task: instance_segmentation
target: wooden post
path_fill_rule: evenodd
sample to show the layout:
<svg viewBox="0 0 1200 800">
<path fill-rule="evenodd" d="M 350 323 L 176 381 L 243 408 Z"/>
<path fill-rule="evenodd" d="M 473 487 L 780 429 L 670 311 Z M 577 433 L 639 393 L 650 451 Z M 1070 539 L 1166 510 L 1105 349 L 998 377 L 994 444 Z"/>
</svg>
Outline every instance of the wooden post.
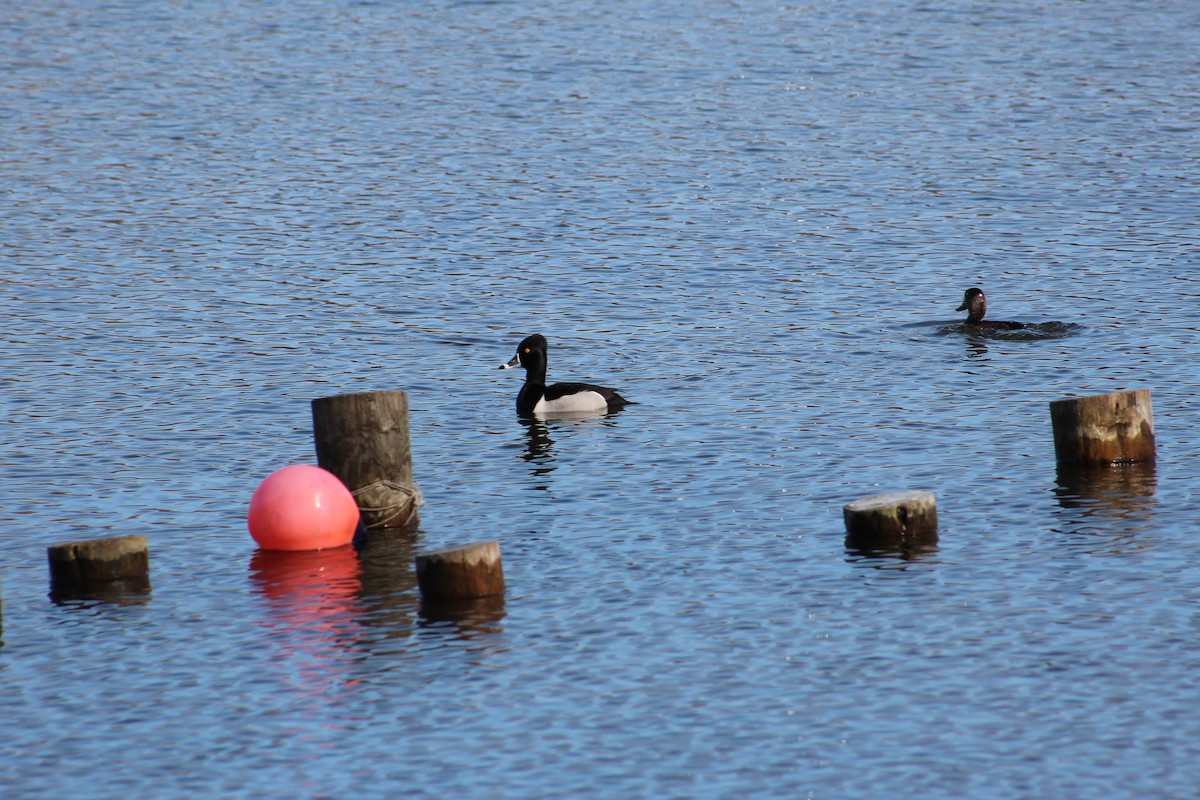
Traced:
<svg viewBox="0 0 1200 800">
<path fill-rule="evenodd" d="M 145 579 L 149 570 L 147 537 L 143 535 L 129 535 L 100 539 L 62 543 L 48 548 L 48 554 L 52 592 L 67 593 L 101 588 L 114 582 L 132 579 Z"/>
<path fill-rule="evenodd" d="M 1059 464 L 1104 464 L 1147 461 L 1155 459 L 1155 441 L 1150 392 L 1143 389 L 1131 391 L 1054 401 L 1049 403 L 1056 457 Z"/>
<path fill-rule="evenodd" d="M 422 595 L 441 598 L 474 598 L 503 594 L 505 587 L 498 541 L 493 540 L 421 554 L 415 557 L 417 580 Z"/>
<path fill-rule="evenodd" d="M 418 494 L 412 484 L 412 467 L 409 435 L 407 394 L 399 390 L 342 395 L 312 400 L 313 425 L 318 465 L 337 476 L 354 495 L 367 528 L 402 527 L 417 521 Z"/>
<path fill-rule="evenodd" d="M 904 491 L 878 494 L 847 503 L 843 509 L 847 546 L 863 548 L 918 544 L 932 544 L 937 542 L 937 511 L 934 493 L 926 491 Z"/>
</svg>

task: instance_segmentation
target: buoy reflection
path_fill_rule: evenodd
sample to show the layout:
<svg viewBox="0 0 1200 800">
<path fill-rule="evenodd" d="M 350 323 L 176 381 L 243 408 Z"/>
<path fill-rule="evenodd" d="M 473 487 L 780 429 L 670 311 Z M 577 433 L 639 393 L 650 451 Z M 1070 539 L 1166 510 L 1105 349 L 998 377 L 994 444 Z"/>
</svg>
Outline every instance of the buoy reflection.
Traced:
<svg viewBox="0 0 1200 800">
<path fill-rule="evenodd" d="M 304 692 L 322 693 L 331 686 L 348 679 L 352 664 L 347 652 L 361 635 L 360 575 L 362 571 L 355 548 L 349 545 L 333 549 L 312 551 L 283 551 L 257 550 L 250 560 L 250 577 L 256 591 L 266 602 L 268 613 L 262 623 L 271 630 L 271 641 L 278 650 L 276 663 L 282 671 L 282 679 Z"/>
</svg>

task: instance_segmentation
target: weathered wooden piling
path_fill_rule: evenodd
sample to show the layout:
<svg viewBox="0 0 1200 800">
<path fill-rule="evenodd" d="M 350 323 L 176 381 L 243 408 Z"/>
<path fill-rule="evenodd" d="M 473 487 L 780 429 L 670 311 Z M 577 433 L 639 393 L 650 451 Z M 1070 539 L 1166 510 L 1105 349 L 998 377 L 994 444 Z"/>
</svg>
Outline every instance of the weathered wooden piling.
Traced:
<svg viewBox="0 0 1200 800">
<path fill-rule="evenodd" d="M 1056 458 L 1060 464 L 1105 464 L 1148 461 L 1155 458 L 1155 441 L 1150 390 L 1142 389 L 1115 393 L 1053 401 L 1049 404 Z"/>
<path fill-rule="evenodd" d="M 100 539 L 68 542 L 48 547 L 48 555 L 52 593 L 63 594 L 101 590 L 115 582 L 146 579 L 149 571 L 149 561 L 147 537 L 143 535 L 127 535 Z"/>
<path fill-rule="evenodd" d="M 926 491 L 898 491 L 869 496 L 846 504 L 843 509 L 847 546 L 857 548 L 888 547 L 935 544 L 937 540 L 937 511 L 934 493 Z"/>
<path fill-rule="evenodd" d="M 397 390 L 340 395 L 312 400 L 313 425 L 318 465 L 337 476 L 354 495 L 367 528 L 402 527 L 416 521 L 419 495 L 413 485 L 408 416 L 407 392 Z"/>
<path fill-rule="evenodd" d="M 423 595 L 439 598 L 473 598 L 500 595 L 505 591 L 505 585 L 498 541 L 493 540 L 418 554 L 415 559 L 418 586 Z"/>
</svg>

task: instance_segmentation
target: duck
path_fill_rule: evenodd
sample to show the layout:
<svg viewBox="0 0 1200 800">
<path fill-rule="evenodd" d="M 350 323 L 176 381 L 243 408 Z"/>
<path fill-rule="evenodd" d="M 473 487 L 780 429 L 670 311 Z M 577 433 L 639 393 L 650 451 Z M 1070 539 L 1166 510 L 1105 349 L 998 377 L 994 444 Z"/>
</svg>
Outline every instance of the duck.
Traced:
<svg viewBox="0 0 1200 800">
<path fill-rule="evenodd" d="M 523 339 L 518 346 L 514 357 L 498 368 L 505 369 L 521 366 L 526 370 L 525 382 L 517 397 L 516 406 L 518 415 L 524 417 L 569 413 L 616 411 L 631 403 L 612 389 L 586 383 L 557 383 L 547 386 L 546 381 L 548 341 L 542 334 L 532 334 Z"/>
<path fill-rule="evenodd" d="M 982 290 L 976 287 L 965 290 L 962 303 L 956 310 L 960 311 L 967 310 L 969 315 L 963 324 L 975 328 L 997 330 L 1018 330 L 1026 327 L 1023 323 L 1012 321 L 984 321 L 987 307 L 986 299 Z"/>
</svg>

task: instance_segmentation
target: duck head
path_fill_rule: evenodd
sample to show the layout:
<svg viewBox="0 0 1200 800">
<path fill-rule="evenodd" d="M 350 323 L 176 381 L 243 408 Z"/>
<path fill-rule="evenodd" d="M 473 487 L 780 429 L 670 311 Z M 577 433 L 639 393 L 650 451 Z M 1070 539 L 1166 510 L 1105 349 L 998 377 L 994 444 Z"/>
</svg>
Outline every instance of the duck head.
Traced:
<svg viewBox="0 0 1200 800">
<path fill-rule="evenodd" d="M 505 363 L 500 365 L 500 369 L 507 369 L 519 366 L 524 367 L 529 375 L 544 374 L 547 358 L 547 350 L 548 344 L 546 338 L 540 334 L 533 334 L 523 339 L 517 348 L 516 353 L 512 359 Z"/>
<path fill-rule="evenodd" d="M 955 310 L 960 311 L 966 310 L 969 312 L 966 321 L 968 323 L 977 323 L 983 320 L 986 313 L 986 299 L 981 289 L 972 287 L 964 293 L 962 304 Z"/>
</svg>

